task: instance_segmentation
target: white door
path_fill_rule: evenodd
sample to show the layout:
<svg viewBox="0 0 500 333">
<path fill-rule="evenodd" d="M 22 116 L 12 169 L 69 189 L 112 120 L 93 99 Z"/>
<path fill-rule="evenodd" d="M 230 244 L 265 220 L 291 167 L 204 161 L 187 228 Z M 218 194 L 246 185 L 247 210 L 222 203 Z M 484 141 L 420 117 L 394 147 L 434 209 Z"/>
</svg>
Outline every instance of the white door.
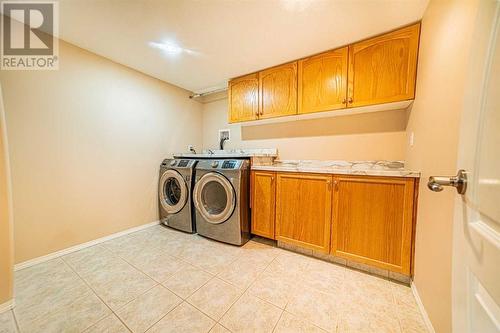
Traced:
<svg viewBox="0 0 500 333">
<path fill-rule="evenodd" d="M 500 332 L 500 27 L 500 3 L 496 0 L 481 0 L 475 27 L 468 77 L 468 87 L 465 93 L 458 162 L 458 169 L 465 169 L 467 173 L 467 189 L 465 195 L 457 195 L 454 225 L 453 256 L 452 304 L 453 332 L 472 332 L 477 333 Z"/>
</svg>

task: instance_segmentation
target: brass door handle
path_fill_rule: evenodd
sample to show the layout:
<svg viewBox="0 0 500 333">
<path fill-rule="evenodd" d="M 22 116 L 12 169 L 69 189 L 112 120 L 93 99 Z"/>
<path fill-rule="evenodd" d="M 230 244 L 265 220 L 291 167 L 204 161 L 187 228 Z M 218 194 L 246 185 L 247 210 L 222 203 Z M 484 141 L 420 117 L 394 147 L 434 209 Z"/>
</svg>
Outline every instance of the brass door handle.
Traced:
<svg viewBox="0 0 500 333">
<path fill-rule="evenodd" d="M 440 192 L 444 189 L 443 186 L 451 186 L 456 188 L 458 194 L 462 195 L 466 193 L 467 187 L 467 172 L 464 170 L 459 170 L 456 176 L 451 176 L 447 177 L 445 176 L 433 176 L 429 177 L 429 180 L 427 185 L 429 189 L 435 192 Z"/>
<path fill-rule="evenodd" d="M 353 99 L 351 96 L 348 100 L 348 101 L 350 104 L 353 103 Z"/>
</svg>

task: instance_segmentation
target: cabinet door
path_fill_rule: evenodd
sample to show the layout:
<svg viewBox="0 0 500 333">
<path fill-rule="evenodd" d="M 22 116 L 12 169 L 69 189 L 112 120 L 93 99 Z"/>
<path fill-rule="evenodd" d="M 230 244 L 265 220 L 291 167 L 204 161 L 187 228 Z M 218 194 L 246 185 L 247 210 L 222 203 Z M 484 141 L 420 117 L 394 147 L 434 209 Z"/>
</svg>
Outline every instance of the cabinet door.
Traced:
<svg viewBox="0 0 500 333">
<path fill-rule="evenodd" d="M 334 110 L 346 107 L 347 89 L 348 48 L 348 47 L 347 47 L 323 53 L 315 56 L 300 60 L 298 64 L 298 113 L 307 113 Z"/>
<path fill-rule="evenodd" d="M 237 78 L 230 81 L 228 90 L 229 110 L 229 122 L 237 122 L 253 120 L 257 119 L 258 115 L 258 74 L 251 74 L 243 77 Z"/>
<path fill-rule="evenodd" d="M 414 98 L 418 49 L 420 24 L 416 24 L 411 26 L 380 36 L 357 43 L 349 46 L 348 98 L 348 107 L 352 107 L 406 100 Z"/>
<path fill-rule="evenodd" d="M 354 177 L 346 177 L 334 176 L 335 187 L 333 203 L 332 242 L 331 254 L 396 272 L 409 275 L 411 265 L 414 192 L 414 178 Z"/>
<path fill-rule="evenodd" d="M 266 238 L 275 239 L 275 172 L 253 171 L 251 177 L 252 197 L 252 219 L 251 230 L 252 234 L 258 235 Z"/>
<path fill-rule="evenodd" d="M 259 73 L 259 87 L 260 99 L 259 118 L 262 119 L 288 115 L 292 115 L 297 113 L 297 62 L 293 62 L 265 70 Z"/>
<path fill-rule="evenodd" d="M 276 200 L 276 239 L 285 242 L 327 253 L 329 252 L 330 240 L 331 208 L 331 198 L 332 194 L 331 185 L 332 177 L 329 175 L 278 173 L 277 177 Z"/>
</svg>

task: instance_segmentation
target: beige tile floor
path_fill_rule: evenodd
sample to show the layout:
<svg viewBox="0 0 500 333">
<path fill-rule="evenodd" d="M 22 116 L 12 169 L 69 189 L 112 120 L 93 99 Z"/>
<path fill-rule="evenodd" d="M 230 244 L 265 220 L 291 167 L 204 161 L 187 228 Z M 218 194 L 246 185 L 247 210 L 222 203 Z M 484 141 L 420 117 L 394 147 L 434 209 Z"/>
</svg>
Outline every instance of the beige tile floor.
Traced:
<svg viewBox="0 0 500 333">
<path fill-rule="evenodd" d="M 208 240 L 196 235 L 185 234 L 160 226 L 156 226 L 16 272 L 15 277 L 16 308 L 0 315 L 0 332 L 110 332 L 310 332 L 427 332 L 410 289 L 399 284 L 347 268 L 252 241 L 240 248 Z"/>
</svg>

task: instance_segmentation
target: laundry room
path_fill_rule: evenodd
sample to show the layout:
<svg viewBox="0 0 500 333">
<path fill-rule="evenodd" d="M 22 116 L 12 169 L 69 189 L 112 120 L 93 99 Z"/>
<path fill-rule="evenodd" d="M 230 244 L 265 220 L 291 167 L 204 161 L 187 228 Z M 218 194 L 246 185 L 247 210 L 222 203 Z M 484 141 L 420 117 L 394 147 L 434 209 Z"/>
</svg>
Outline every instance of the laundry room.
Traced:
<svg viewBox="0 0 500 333">
<path fill-rule="evenodd" d="M 286 332 L 412 332 L 500 332 L 500 240 L 500 158 L 500 113 L 498 88 L 500 75 L 500 3 L 495 0 L 269 0 L 144 0 L 1 0 L 0 5 L 0 333 L 63 332 L 203 332 L 207 333 Z"/>
</svg>

